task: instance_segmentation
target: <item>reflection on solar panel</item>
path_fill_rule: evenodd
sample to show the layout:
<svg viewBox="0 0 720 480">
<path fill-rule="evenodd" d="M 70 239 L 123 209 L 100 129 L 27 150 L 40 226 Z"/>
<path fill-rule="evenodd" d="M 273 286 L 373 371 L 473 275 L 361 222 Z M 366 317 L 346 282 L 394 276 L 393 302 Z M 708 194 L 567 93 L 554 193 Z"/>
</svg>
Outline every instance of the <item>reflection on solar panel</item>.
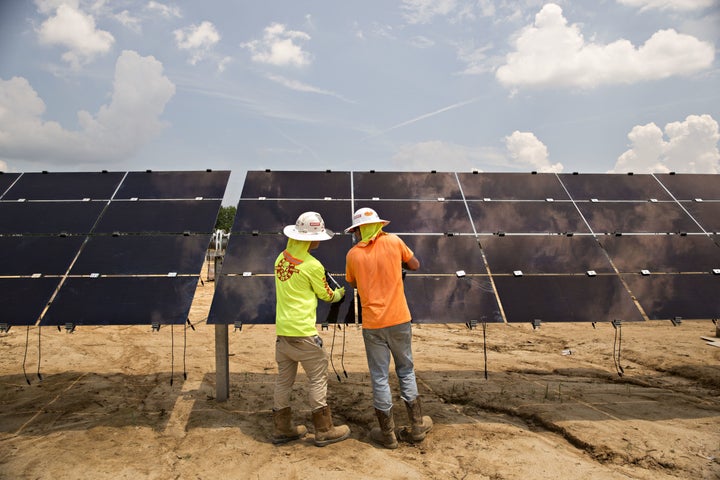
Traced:
<svg viewBox="0 0 720 480">
<path fill-rule="evenodd" d="M 0 179 L 0 324 L 5 328 L 15 325 L 185 324 L 230 172 L 102 172 L 1 174 Z"/>
<path fill-rule="evenodd" d="M 421 262 L 421 270 L 407 273 L 404 287 L 415 323 L 643 321 L 649 319 L 720 318 L 720 244 L 716 235 L 720 228 L 720 175 L 667 174 L 657 175 L 510 173 L 395 172 L 248 172 L 228 248 L 208 320 L 210 324 L 274 323 L 275 297 L 272 264 L 287 242 L 281 231 L 307 209 L 321 212 L 329 228 L 339 232 L 350 224 L 352 213 L 360 207 L 371 207 L 391 223 L 384 230 L 400 235 Z M 337 281 L 347 287 L 346 300 L 334 309 L 320 301 L 318 322 L 361 322 L 361 310 L 344 279 L 344 261 L 353 236 L 341 233 L 314 252 Z"/>
</svg>

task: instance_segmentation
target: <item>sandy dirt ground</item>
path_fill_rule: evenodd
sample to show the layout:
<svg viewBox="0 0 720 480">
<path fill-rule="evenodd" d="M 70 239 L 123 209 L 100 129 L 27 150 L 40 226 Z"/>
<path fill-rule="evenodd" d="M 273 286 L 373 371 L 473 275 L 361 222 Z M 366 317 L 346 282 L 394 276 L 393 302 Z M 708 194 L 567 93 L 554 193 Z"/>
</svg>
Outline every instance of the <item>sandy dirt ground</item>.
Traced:
<svg viewBox="0 0 720 480">
<path fill-rule="evenodd" d="M 296 419 L 310 428 L 307 438 L 278 447 L 270 444 L 272 395 L 275 376 L 273 326 L 247 325 L 239 332 L 230 332 L 230 398 L 224 402 L 215 401 L 215 327 L 205 324 L 215 284 L 199 285 L 190 317 L 195 329 L 164 326 L 157 333 L 148 327 L 79 327 L 71 334 L 53 328 L 15 327 L 0 336 L 0 479 L 475 479 L 649 479 L 720 479 L 720 349 L 700 338 L 716 336 L 713 322 L 624 324 L 618 332 L 610 323 L 586 324 L 545 323 L 535 331 L 531 325 L 490 325 L 470 330 L 459 324 L 416 325 L 413 330 L 416 370 L 426 413 L 433 417 L 436 426 L 423 443 L 386 451 L 369 443 L 368 434 L 375 421 L 360 327 L 332 328 L 321 332 L 341 381 L 330 367 L 329 400 L 336 423 L 347 423 L 353 432 L 348 440 L 322 448 L 313 446 L 304 373 L 299 376 L 293 399 Z M 395 409 L 398 424 L 407 424 L 407 416 L 398 397 Z M 616 362 L 625 372 L 618 375 Z"/>
</svg>

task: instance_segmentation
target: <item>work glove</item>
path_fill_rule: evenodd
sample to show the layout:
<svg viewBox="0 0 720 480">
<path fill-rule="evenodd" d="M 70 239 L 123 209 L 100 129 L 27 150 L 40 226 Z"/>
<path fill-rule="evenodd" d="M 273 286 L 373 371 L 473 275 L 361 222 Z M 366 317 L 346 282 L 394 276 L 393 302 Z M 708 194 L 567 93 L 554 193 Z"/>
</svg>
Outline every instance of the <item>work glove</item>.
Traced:
<svg viewBox="0 0 720 480">
<path fill-rule="evenodd" d="M 343 298 L 345 294 L 345 287 L 341 287 L 336 289 L 333 291 L 333 296 L 331 300 L 331 304 L 332 303 L 340 302 Z"/>
</svg>

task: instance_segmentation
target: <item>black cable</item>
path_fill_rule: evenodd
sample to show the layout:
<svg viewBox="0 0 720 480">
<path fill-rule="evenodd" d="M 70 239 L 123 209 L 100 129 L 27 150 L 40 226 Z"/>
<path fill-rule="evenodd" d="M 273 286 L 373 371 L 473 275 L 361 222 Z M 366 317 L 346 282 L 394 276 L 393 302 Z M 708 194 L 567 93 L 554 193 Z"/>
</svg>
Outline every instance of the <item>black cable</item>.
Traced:
<svg viewBox="0 0 720 480">
<path fill-rule="evenodd" d="M 26 373 L 26 371 L 25 367 L 28 349 L 29 343 L 29 331 L 30 327 L 28 324 L 26 332 L 26 339 L 25 350 L 22 365 L 23 372 L 27 383 L 28 383 L 29 386 L 31 383 Z"/>
<path fill-rule="evenodd" d="M 187 327 L 185 327 L 184 330 L 184 334 L 183 355 L 183 376 L 184 380 L 187 380 L 186 362 L 187 340 Z M 192 327 L 192 323 L 191 325 L 188 318 L 188 322 Z"/>
<path fill-rule="evenodd" d="M 484 376 L 487 381 L 488 378 L 488 366 L 487 355 L 486 334 L 486 323 L 484 322 L 482 323 L 483 337 L 483 342 L 484 364 Z"/>
<path fill-rule="evenodd" d="M 341 328 L 341 330 L 343 330 L 343 339 L 341 357 L 341 363 L 343 371 L 345 378 L 349 378 L 345 368 L 344 363 L 345 344 L 346 338 L 347 325 L 346 324 L 344 329 L 342 329 L 338 323 L 338 328 Z"/>
<path fill-rule="evenodd" d="M 38 357 L 37 374 L 39 381 L 43 381 L 42 376 L 40 372 L 41 360 L 41 328 L 39 325 L 38 330 Z"/>
<path fill-rule="evenodd" d="M 621 329 L 622 325 L 619 323 L 614 326 L 616 326 L 614 342 L 613 349 L 613 357 L 617 373 L 621 377 L 623 376 L 624 370 L 621 364 L 620 359 L 621 353 L 622 333 Z"/>
<path fill-rule="evenodd" d="M 174 330 L 172 322 L 171 324 L 171 374 L 170 383 L 171 387 L 173 385 L 174 369 Z"/>
<path fill-rule="evenodd" d="M 333 329 L 333 334 L 330 353 L 330 362 L 333 370 L 337 378 L 338 382 L 341 382 L 341 378 L 338 373 L 334 366 L 333 357 L 334 346 L 335 340 L 335 335 L 336 329 Z"/>
</svg>

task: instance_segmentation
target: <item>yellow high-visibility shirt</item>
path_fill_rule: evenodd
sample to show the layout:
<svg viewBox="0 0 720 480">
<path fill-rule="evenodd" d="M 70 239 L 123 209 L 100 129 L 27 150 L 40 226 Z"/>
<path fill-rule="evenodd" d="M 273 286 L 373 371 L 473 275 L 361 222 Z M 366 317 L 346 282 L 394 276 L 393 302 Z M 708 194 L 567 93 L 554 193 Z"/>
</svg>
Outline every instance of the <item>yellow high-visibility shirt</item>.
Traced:
<svg viewBox="0 0 720 480">
<path fill-rule="evenodd" d="M 333 291 L 329 286 L 325 277 L 325 270 L 322 264 L 307 251 L 296 253 L 297 257 L 290 254 L 289 250 L 284 250 L 277 258 L 275 262 L 276 312 L 276 334 L 281 336 L 302 337 L 317 336 L 316 320 L 317 298 L 330 303 L 333 297 Z"/>
</svg>

